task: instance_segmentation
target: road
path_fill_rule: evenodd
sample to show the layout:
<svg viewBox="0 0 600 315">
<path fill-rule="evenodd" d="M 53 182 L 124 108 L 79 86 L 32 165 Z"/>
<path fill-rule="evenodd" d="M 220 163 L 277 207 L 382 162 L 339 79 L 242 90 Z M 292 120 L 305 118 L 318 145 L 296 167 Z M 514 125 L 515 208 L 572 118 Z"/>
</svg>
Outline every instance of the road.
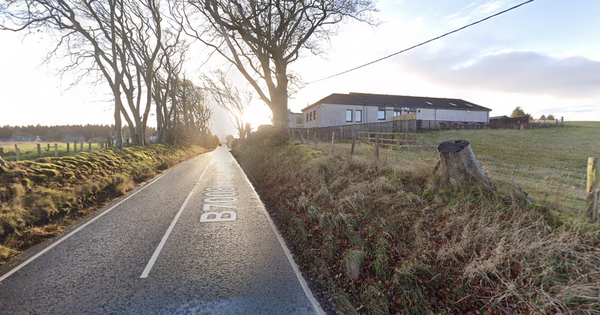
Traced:
<svg viewBox="0 0 600 315">
<path fill-rule="evenodd" d="M 7 314 L 324 314 L 303 280 L 258 196 L 238 164 L 223 146 L 213 152 L 201 155 L 170 170 L 119 201 L 100 210 L 93 216 L 71 228 L 69 232 L 26 253 L 14 263 L 0 270 L 0 313 Z"/>
</svg>

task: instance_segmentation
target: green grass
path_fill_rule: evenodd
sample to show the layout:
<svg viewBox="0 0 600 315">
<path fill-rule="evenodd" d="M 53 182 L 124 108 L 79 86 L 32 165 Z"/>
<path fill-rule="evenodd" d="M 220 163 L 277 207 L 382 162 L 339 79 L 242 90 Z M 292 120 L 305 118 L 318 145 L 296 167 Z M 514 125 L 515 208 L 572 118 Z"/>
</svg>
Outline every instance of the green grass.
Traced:
<svg viewBox="0 0 600 315">
<path fill-rule="evenodd" d="M 7 142 L 0 142 L 0 148 L 2 148 L 2 158 L 6 161 L 16 161 L 16 150 L 15 145 L 17 145 L 20 150 L 20 161 L 29 160 L 34 160 L 41 157 L 38 155 L 37 144 L 39 143 L 31 142 L 21 142 L 17 143 Z M 81 144 L 77 144 L 76 150 L 74 147 L 74 143 L 69 143 L 69 151 L 67 151 L 67 143 L 61 142 L 40 142 L 42 158 L 47 157 L 55 157 L 55 144 L 57 145 L 58 157 L 73 155 L 83 151 L 88 152 L 90 151 L 90 147 L 88 143 L 83 143 L 83 150 Z M 92 143 L 91 147 L 91 151 L 95 151 L 103 149 L 100 143 Z"/>
<path fill-rule="evenodd" d="M 455 139 L 467 139 L 471 144 L 472 149 L 490 178 L 495 182 L 517 184 L 538 201 L 551 208 L 570 215 L 583 216 L 585 207 L 586 171 L 588 157 L 600 157 L 600 122 L 567 122 L 564 127 L 539 129 L 515 130 L 459 130 L 422 132 L 427 145 L 436 146 L 443 141 Z M 403 169 L 436 165 L 438 154 L 436 148 L 401 148 L 381 148 L 380 158 Z M 374 156 L 374 145 L 365 143 L 356 146 L 355 155 L 367 158 Z M 340 141 L 335 144 L 334 155 L 350 155 L 350 141 Z M 331 151 L 331 142 L 320 142 L 317 149 L 326 153 Z"/>
</svg>

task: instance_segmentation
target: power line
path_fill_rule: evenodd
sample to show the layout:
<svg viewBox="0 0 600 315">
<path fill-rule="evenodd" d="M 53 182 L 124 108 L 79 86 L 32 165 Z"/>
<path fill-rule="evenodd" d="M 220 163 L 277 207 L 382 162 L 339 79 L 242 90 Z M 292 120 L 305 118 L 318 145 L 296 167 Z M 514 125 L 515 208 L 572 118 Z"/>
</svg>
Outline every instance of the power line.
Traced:
<svg viewBox="0 0 600 315">
<path fill-rule="evenodd" d="M 383 57 L 378 59 L 356 67 L 333 75 L 320 79 L 308 83 L 306 85 L 315 83 L 336 77 L 359 69 L 373 64 L 392 57 L 405 52 L 424 45 L 457 32 L 480 23 L 487 20 L 505 13 L 532 2 L 536 0 L 529 0 L 512 7 L 469 24 L 444 34 L 428 40 L 392 54 Z"/>
</svg>

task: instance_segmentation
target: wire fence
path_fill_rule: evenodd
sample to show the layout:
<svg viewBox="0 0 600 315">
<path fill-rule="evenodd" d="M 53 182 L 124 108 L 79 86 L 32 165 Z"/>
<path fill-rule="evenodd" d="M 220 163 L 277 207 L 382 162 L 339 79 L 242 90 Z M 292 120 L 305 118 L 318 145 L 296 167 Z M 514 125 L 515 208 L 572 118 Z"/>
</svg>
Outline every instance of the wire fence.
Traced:
<svg viewBox="0 0 600 315">
<path fill-rule="evenodd" d="M 494 152 L 487 152 L 478 147 L 473 149 L 482 166 L 492 181 L 501 181 L 508 185 L 517 185 L 526 192 L 537 202 L 555 210 L 575 216 L 584 216 L 586 203 L 586 170 L 584 164 L 579 167 L 568 166 L 550 167 L 538 164 L 539 156 L 525 150 L 502 154 Z M 433 169 L 439 158 L 437 147 L 441 142 L 430 135 L 415 133 L 393 133 L 357 132 L 352 140 L 338 138 L 335 132 L 331 132 L 328 139 L 323 136 L 308 140 L 301 137 L 292 139 L 297 143 L 304 143 L 318 150 L 340 156 L 354 156 L 379 159 L 408 168 L 416 163 L 426 163 Z M 582 161 L 588 158 L 582 156 Z"/>
</svg>

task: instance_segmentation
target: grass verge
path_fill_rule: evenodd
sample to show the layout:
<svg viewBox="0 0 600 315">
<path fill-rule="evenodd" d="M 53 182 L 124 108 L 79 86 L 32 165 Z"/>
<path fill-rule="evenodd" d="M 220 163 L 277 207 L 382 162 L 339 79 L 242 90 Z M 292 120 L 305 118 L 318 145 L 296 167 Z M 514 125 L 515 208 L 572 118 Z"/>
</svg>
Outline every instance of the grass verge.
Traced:
<svg viewBox="0 0 600 315">
<path fill-rule="evenodd" d="M 111 199 L 120 196 L 133 189 L 137 183 L 141 183 L 154 177 L 159 173 L 183 161 L 207 151 L 197 146 L 182 147 L 155 145 L 147 147 L 132 147 L 121 150 L 104 150 L 92 152 L 83 152 L 74 156 L 54 158 L 44 158 L 33 161 L 12 162 L 5 168 L 0 167 L 0 263 L 4 263 L 24 249 L 62 232 L 66 226 L 78 218 L 89 213 Z"/>
<path fill-rule="evenodd" d="M 260 184 L 261 196 L 322 305 L 331 313 L 350 314 L 600 314 L 600 228 L 576 220 L 529 201 L 520 189 L 507 183 L 502 184 L 502 193 L 470 185 L 454 190 L 441 186 L 439 177 L 432 172 L 435 164 L 421 160 L 409 161 L 400 165 L 364 156 L 331 155 L 306 146 L 289 143 L 270 145 L 268 140 L 275 137 L 257 135 L 234 150 L 234 154 Z"/>
</svg>

